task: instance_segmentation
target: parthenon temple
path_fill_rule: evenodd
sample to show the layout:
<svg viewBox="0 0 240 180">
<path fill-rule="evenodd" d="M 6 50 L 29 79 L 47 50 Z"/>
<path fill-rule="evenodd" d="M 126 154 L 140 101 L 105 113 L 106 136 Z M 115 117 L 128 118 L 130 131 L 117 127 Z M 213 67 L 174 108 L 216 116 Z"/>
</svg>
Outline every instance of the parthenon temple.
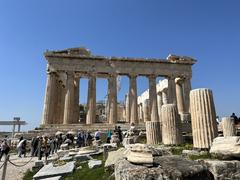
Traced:
<svg viewBox="0 0 240 180">
<path fill-rule="evenodd" d="M 42 126 L 58 124 L 68 125 L 71 124 L 79 124 L 79 94 L 80 78 L 88 78 L 88 93 L 86 109 L 86 117 L 85 124 L 90 125 L 96 123 L 96 78 L 106 78 L 108 81 L 108 99 L 106 107 L 107 115 L 107 124 L 116 124 L 118 120 L 117 83 L 117 77 L 123 75 L 129 77 L 129 91 L 126 95 L 124 106 L 125 122 L 138 124 L 145 121 L 159 121 L 162 104 L 176 104 L 182 121 L 189 120 L 189 95 L 191 88 L 192 66 L 196 61 L 190 57 L 170 55 L 165 59 L 112 57 L 95 56 L 88 50 L 84 48 L 71 48 L 66 50 L 56 51 L 48 51 L 44 54 L 47 61 L 47 79 L 45 97 L 42 121 Z M 137 83 L 136 78 L 139 76 L 144 76 L 148 78 L 149 85 L 149 89 L 139 96 L 137 96 Z M 166 78 L 158 83 L 155 82 L 157 77 L 161 77 Z M 144 108 L 148 109 L 148 113 L 144 112 Z M 144 114 L 149 114 L 149 117 L 144 117 Z"/>
</svg>

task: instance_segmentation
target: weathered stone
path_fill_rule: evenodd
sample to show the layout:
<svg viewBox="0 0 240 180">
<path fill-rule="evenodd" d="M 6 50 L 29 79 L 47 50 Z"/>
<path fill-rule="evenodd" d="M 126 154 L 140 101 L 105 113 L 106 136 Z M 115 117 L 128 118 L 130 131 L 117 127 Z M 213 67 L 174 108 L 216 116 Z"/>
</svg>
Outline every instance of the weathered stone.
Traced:
<svg viewBox="0 0 240 180">
<path fill-rule="evenodd" d="M 133 163 L 136 164 L 143 164 L 152 165 L 153 161 L 152 149 L 148 146 L 143 144 L 136 144 L 134 145 L 130 148 L 129 154 L 128 152 L 127 157 L 127 159 L 128 161 Z"/>
<path fill-rule="evenodd" d="M 106 161 L 105 162 L 105 167 L 113 167 L 116 162 L 120 159 L 124 158 L 125 156 L 124 152 L 126 152 L 126 149 L 125 148 L 121 148 L 116 151 L 112 151 L 108 152 L 108 156 Z"/>
<path fill-rule="evenodd" d="M 68 174 L 73 172 L 75 166 L 75 162 L 71 161 L 72 162 L 69 162 L 61 166 L 57 166 L 55 167 L 54 168 L 53 163 L 51 163 L 47 165 L 46 165 L 37 172 L 33 177 L 34 180 L 42 179 L 44 178 L 48 178 L 56 176 L 60 176 Z"/>
<path fill-rule="evenodd" d="M 60 180 L 62 176 L 54 176 L 56 177 L 44 178 L 40 180 Z"/>
<path fill-rule="evenodd" d="M 81 148 L 78 153 L 78 154 L 82 155 L 83 154 L 90 154 L 98 152 L 99 151 L 95 149 L 91 149 L 90 147 L 83 147 L 85 148 Z"/>
<path fill-rule="evenodd" d="M 101 160 L 97 160 L 93 159 L 94 160 L 89 160 L 88 165 L 90 169 L 96 168 L 101 166 L 102 165 L 102 161 Z"/>
<path fill-rule="evenodd" d="M 205 149 L 209 149 L 212 143 L 212 141 L 217 135 L 216 113 L 214 104 L 212 91 L 209 89 L 194 89 L 196 90 L 191 90 L 190 95 L 190 108 L 191 114 L 192 126 L 193 144 L 194 148 Z"/>
<path fill-rule="evenodd" d="M 126 137 L 124 138 L 122 143 L 124 147 L 128 146 L 130 144 L 134 144 L 134 138 L 132 137 Z"/>
<path fill-rule="evenodd" d="M 150 121 L 150 114 L 149 103 L 149 99 L 147 99 L 144 101 L 143 108 L 143 112 L 144 122 Z"/>
<path fill-rule="evenodd" d="M 120 141 L 117 134 L 113 134 L 111 137 L 110 143 L 118 143 L 116 144 L 120 143 Z"/>
<path fill-rule="evenodd" d="M 158 144 L 161 142 L 161 137 L 160 122 L 158 121 L 147 121 L 145 122 L 146 126 L 146 132 L 147 144 L 153 144 L 151 145 Z"/>
<path fill-rule="evenodd" d="M 239 158 L 240 158 L 240 137 L 238 136 L 228 136 L 226 137 L 218 137 L 214 139 L 211 147 L 210 152 L 211 153 L 222 155 L 226 156 L 222 158 L 234 157 Z"/>
<path fill-rule="evenodd" d="M 155 166 L 150 168 L 148 167 L 132 164 L 126 160 L 125 159 L 121 159 L 115 163 L 115 179 L 118 180 L 148 180 L 152 179 L 161 180 L 186 179 L 191 180 L 201 179 L 208 180 L 213 180 L 213 178 L 212 174 L 208 171 L 206 167 L 197 162 L 193 161 L 189 161 L 179 157 L 175 156 L 165 156 L 161 157 L 158 157 L 154 159 Z"/>
<path fill-rule="evenodd" d="M 224 137 L 229 136 L 234 136 L 236 135 L 236 131 L 235 126 L 234 119 L 230 117 L 224 117 L 223 116 L 222 121 L 221 125 L 222 123 L 222 128 Z"/>
<path fill-rule="evenodd" d="M 44 164 L 43 160 L 36 160 L 34 166 L 36 167 L 40 167 L 44 166 Z"/>
<path fill-rule="evenodd" d="M 240 168 L 240 162 L 238 161 L 229 161 L 211 160 L 202 160 L 202 164 L 203 163 L 207 166 L 209 170 L 213 175 L 215 180 L 224 180 L 228 179 L 231 180 L 235 180 L 239 179 L 240 171 L 239 166 Z"/>
<path fill-rule="evenodd" d="M 167 104 L 162 106 L 162 113 L 161 111 L 162 119 L 161 117 L 162 123 L 162 140 L 164 144 L 175 145 L 182 143 L 182 138 L 181 125 L 181 121 L 178 112 L 176 104 Z"/>
</svg>

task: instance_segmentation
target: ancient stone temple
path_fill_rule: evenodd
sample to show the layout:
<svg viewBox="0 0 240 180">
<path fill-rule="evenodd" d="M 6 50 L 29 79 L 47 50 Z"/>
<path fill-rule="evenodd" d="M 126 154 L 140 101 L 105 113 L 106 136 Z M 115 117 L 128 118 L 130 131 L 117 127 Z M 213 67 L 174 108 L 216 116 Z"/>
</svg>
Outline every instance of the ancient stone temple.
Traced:
<svg viewBox="0 0 240 180">
<path fill-rule="evenodd" d="M 153 59 L 133 58 L 113 57 L 93 56 L 89 50 L 83 48 L 73 48 L 59 51 L 48 51 L 44 54 L 47 61 L 47 80 L 43 112 L 42 125 L 44 126 L 58 124 L 62 124 L 66 125 L 73 124 L 79 124 L 79 94 L 80 78 L 88 78 L 88 97 L 86 117 L 86 124 L 90 125 L 96 123 L 96 78 L 106 78 L 108 81 L 108 90 L 107 119 L 107 124 L 116 124 L 118 112 L 117 103 L 117 86 L 116 79 L 118 76 L 125 75 L 129 77 L 129 91 L 126 97 L 127 102 L 126 104 L 127 108 L 125 114 L 126 122 L 138 124 L 145 119 L 143 116 L 144 102 L 139 107 L 137 92 L 137 83 L 136 78 L 139 76 L 146 76 L 149 80 L 149 120 L 154 122 L 159 121 L 159 105 L 166 103 L 166 94 L 165 90 L 161 92 L 156 91 L 156 78 L 160 76 L 168 79 L 167 103 L 177 104 L 180 112 L 188 112 L 189 106 L 189 91 L 190 80 L 192 76 L 192 66 L 196 61 L 190 57 L 170 55 L 167 59 Z M 177 87 L 176 82 L 182 84 Z M 178 81 L 174 80 L 178 77 Z"/>
</svg>

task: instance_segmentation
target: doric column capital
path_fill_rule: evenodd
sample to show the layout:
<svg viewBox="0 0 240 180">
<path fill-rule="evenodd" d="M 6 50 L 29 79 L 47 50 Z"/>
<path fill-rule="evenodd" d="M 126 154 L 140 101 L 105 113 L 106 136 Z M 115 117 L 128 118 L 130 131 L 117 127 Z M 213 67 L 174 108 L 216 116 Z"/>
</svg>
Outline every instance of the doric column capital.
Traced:
<svg viewBox="0 0 240 180">
<path fill-rule="evenodd" d="M 176 78 L 175 79 L 175 83 L 181 85 L 184 81 L 184 79 L 179 77 L 178 77 Z"/>
<path fill-rule="evenodd" d="M 138 75 L 136 74 L 128 74 L 128 76 L 130 79 L 134 79 L 137 78 Z"/>
</svg>

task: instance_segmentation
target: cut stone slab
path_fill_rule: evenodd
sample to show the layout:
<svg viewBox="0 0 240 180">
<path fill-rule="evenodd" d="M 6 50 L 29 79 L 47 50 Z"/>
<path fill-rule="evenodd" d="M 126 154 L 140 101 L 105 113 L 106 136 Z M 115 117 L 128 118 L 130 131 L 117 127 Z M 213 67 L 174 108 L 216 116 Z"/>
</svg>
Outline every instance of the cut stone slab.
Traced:
<svg viewBox="0 0 240 180">
<path fill-rule="evenodd" d="M 68 162 L 73 160 L 73 156 L 65 156 L 63 157 L 62 157 L 58 160 L 67 161 Z"/>
<path fill-rule="evenodd" d="M 68 144 L 62 144 L 60 147 L 61 150 L 68 150 L 69 148 Z"/>
<path fill-rule="evenodd" d="M 90 169 L 96 168 L 101 166 L 102 165 L 102 161 L 101 160 L 97 160 L 93 159 L 94 160 L 89 160 L 88 165 Z"/>
<path fill-rule="evenodd" d="M 44 164 L 43 160 L 36 160 L 35 163 L 35 165 L 33 166 L 38 167 L 43 167 L 44 165 Z"/>
<path fill-rule="evenodd" d="M 126 137 L 124 138 L 122 143 L 124 147 L 127 147 L 127 145 L 132 144 L 134 144 L 134 138 L 132 137 Z"/>
<path fill-rule="evenodd" d="M 83 162 L 86 161 L 90 160 L 93 158 L 91 156 L 83 154 L 84 155 L 76 155 L 74 156 L 74 160 Z"/>
<path fill-rule="evenodd" d="M 68 156 L 69 155 L 70 156 L 74 156 L 78 154 L 77 152 L 69 152 Z"/>
<path fill-rule="evenodd" d="M 223 155 L 225 159 L 232 158 L 237 157 L 235 158 L 240 158 L 240 137 L 238 136 L 229 136 L 225 137 L 219 137 L 215 138 L 211 147 L 210 152 L 210 153 L 217 154 L 221 156 Z"/>
<path fill-rule="evenodd" d="M 240 171 L 239 166 L 240 168 L 240 162 L 235 160 L 231 161 L 212 160 L 200 160 L 207 166 L 209 170 L 213 175 L 215 180 L 235 179 L 240 179 Z"/>
<path fill-rule="evenodd" d="M 108 156 L 106 161 L 105 162 L 105 167 L 113 167 L 116 162 L 120 159 L 124 158 L 125 154 L 124 156 L 124 152 L 127 150 L 125 148 L 121 148 L 116 151 L 112 151 L 108 152 Z"/>
<path fill-rule="evenodd" d="M 81 148 L 78 152 L 79 155 L 86 154 L 90 154 L 98 152 L 99 151 L 95 149 L 91 149 L 88 147 L 83 147 L 85 148 Z"/>
<path fill-rule="evenodd" d="M 75 163 L 76 162 L 72 161 L 65 164 L 66 165 L 58 166 L 54 167 L 53 164 L 54 163 L 51 163 L 47 165 L 46 165 L 39 170 L 33 177 L 34 180 L 38 180 L 40 179 L 53 177 L 58 176 L 62 176 L 67 174 L 72 173 L 75 167 Z"/>
</svg>

